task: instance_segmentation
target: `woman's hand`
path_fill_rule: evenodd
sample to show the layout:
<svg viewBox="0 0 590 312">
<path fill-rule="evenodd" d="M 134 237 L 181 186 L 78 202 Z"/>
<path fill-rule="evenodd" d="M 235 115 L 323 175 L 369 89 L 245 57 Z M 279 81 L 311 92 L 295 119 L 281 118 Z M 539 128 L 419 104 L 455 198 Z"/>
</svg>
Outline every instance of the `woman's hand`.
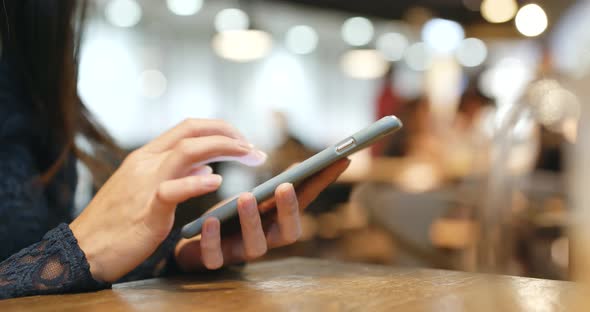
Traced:
<svg viewBox="0 0 590 312">
<path fill-rule="evenodd" d="M 191 239 L 182 239 L 177 245 L 175 252 L 176 260 L 179 267 L 185 271 L 192 271 L 204 269 L 216 269 L 224 265 L 255 259 L 265 254 L 268 249 L 287 245 L 295 242 L 301 235 L 300 213 L 330 184 L 347 168 L 350 162 L 347 158 L 332 165 L 316 175 L 298 187 L 297 194 L 291 184 L 282 184 L 276 189 L 274 198 L 257 205 L 256 200 L 251 193 L 243 193 L 238 200 L 238 211 L 242 233 L 222 240 L 220 233 L 220 221 L 212 216 L 204 222 L 201 235 Z M 265 225 L 259 214 L 270 210 L 276 207 L 276 218 L 269 225 Z"/>
<path fill-rule="evenodd" d="M 211 168 L 201 165 L 211 159 L 234 157 L 259 161 L 266 156 L 251 146 L 237 130 L 224 122 L 212 120 L 187 120 L 143 147 L 131 153 L 118 169 L 100 190 L 80 216 L 71 223 L 70 227 L 90 265 L 90 271 L 95 279 L 108 282 L 114 282 L 133 269 L 148 257 L 168 235 L 173 225 L 174 214 L 177 204 L 192 197 L 215 191 L 221 185 L 221 176 L 212 174 Z"/>
</svg>

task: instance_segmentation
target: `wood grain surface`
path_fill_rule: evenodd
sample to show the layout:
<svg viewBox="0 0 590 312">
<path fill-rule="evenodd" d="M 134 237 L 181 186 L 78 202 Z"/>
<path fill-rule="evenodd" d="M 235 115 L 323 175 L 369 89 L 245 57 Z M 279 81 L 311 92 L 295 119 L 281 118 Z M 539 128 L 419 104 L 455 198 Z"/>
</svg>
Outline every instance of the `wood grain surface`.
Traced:
<svg viewBox="0 0 590 312">
<path fill-rule="evenodd" d="M 403 269 L 382 266 L 296 258 L 251 264 L 242 269 L 165 279 L 153 279 L 114 285 L 112 289 L 92 293 L 19 298 L 0 301 L 0 311 L 174 311 L 320 311 L 324 312 L 337 311 L 568 311 L 564 304 L 577 287 L 574 283 L 517 277 L 495 276 L 448 271 L 420 269 Z"/>
</svg>

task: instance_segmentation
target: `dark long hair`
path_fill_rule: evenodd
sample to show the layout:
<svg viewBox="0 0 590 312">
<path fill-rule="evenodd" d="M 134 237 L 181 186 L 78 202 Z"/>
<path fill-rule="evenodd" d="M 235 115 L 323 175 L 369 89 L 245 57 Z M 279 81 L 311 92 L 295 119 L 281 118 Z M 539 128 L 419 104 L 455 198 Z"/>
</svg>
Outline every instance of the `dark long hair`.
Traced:
<svg viewBox="0 0 590 312">
<path fill-rule="evenodd" d="M 72 152 L 92 171 L 96 182 L 104 181 L 112 169 L 111 162 L 105 160 L 106 155 L 116 156 L 121 154 L 114 142 L 95 121 L 80 99 L 77 90 L 77 74 L 78 54 L 86 8 L 86 0 L 1 0 L 0 27 L 2 39 L 2 49 L 3 57 L 8 56 L 18 79 L 22 79 L 26 91 L 31 97 L 36 115 L 49 129 L 51 142 L 63 148 L 60 154 L 45 171 L 41 178 L 42 182 L 49 182 Z M 79 149 L 75 142 L 76 136 L 82 136 L 92 146 L 91 151 Z"/>
</svg>

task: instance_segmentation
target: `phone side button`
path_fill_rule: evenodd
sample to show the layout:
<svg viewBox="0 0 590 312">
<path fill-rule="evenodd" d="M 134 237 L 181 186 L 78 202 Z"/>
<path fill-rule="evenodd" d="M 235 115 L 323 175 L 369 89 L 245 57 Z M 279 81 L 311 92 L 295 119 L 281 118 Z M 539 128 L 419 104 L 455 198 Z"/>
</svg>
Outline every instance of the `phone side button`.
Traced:
<svg viewBox="0 0 590 312">
<path fill-rule="evenodd" d="M 350 138 L 340 143 L 336 148 L 336 152 L 341 153 L 354 146 L 355 142 L 356 141 L 352 138 Z"/>
</svg>

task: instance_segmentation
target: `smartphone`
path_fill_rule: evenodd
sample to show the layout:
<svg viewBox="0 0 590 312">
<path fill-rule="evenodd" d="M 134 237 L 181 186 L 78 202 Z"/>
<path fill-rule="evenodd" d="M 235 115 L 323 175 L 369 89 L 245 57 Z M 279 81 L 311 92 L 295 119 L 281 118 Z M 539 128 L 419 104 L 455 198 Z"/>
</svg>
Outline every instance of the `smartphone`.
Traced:
<svg viewBox="0 0 590 312">
<path fill-rule="evenodd" d="M 393 115 L 384 117 L 363 129 L 332 146 L 327 148 L 295 166 L 283 172 L 261 184 L 251 190 L 257 201 L 261 202 L 272 197 L 276 188 L 283 183 L 290 183 L 296 185 L 311 176 L 322 170 L 338 160 L 348 156 L 374 143 L 380 139 L 395 132 L 402 127 L 401 121 Z M 189 238 L 197 235 L 201 232 L 204 221 L 209 217 L 213 216 L 219 219 L 222 225 L 221 230 L 223 233 L 224 224 L 233 220 L 234 226 L 237 220 L 239 225 L 237 206 L 237 197 L 223 205 L 203 215 L 197 219 L 183 226 L 181 233 L 182 237 Z"/>
</svg>

